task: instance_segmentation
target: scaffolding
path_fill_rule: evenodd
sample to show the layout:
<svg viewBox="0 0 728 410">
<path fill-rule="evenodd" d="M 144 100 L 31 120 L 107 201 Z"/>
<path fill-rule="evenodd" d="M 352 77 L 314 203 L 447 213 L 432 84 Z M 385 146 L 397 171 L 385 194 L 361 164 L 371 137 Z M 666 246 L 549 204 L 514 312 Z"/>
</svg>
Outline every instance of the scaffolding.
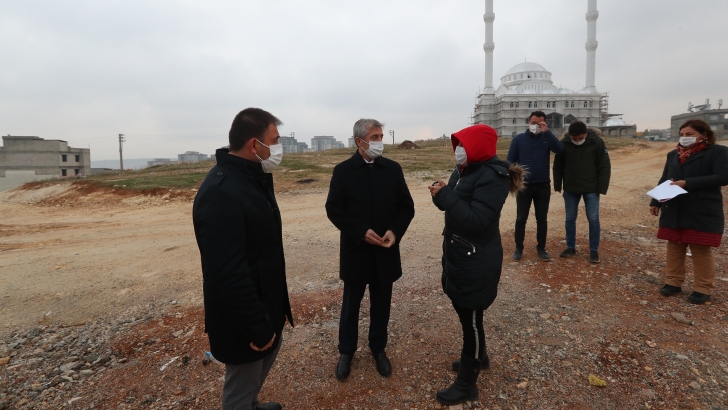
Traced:
<svg viewBox="0 0 728 410">
<path fill-rule="evenodd" d="M 600 101 L 600 125 L 605 123 L 609 117 L 608 101 L 609 97 L 609 92 L 606 92 L 601 94 Z"/>
</svg>

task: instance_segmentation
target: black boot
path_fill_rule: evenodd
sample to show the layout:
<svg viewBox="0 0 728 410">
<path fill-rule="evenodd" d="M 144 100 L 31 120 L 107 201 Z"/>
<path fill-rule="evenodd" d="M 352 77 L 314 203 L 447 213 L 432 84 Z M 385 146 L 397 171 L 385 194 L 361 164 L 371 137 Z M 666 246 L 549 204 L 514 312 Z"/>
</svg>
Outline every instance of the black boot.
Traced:
<svg viewBox="0 0 728 410">
<path fill-rule="evenodd" d="M 483 370 L 488 370 L 489 368 L 489 358 L 487 354 L 486 353 L 484 357 L 480 362 L 481 364 L 480 369 Z M 459 359 L 452 362 L 452 370 L 456 372 L 458 372 L 460 367 L 460 359 Z"/>
<path fill-rule="evenodd" d="M 464 402 L 477 400 L 478 396 L 477 379 L 482 365 L 481 361 L 462 355 L 460 362 L 460 369 L 454 383 L 446 389 L 438 391 L 435 397 L 439 403 L 449 406 L 459 404 Z"/>
</svg>

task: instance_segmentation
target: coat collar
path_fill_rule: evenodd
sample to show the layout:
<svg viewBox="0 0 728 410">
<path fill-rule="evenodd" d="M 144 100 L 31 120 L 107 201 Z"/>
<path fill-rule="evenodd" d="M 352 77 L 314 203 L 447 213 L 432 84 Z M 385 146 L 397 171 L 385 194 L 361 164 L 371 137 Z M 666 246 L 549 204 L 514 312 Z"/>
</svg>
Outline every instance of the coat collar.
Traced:
<svg viewBox="0 0 728 410">
<path fill-rule="evenodd" d="M 267 174 L 262 171 L 262 167 L 260 163 L 254 162 L 241 157 L 236 156 L 229 153 L 229 149 L 225 148 L 221 148 L 216 151 L 215 157 L 218 165 L 224 168 L 231 168 L 243 174 L 250 175 L 256 177 L 265 177 Z"/>
<path fill-rule="evenodd" d="M 685 161 L 682 165 L 684 165 L 698 158 L 705 156 L 706 151 L 711 147 L 709 146 L 704 149 L 692 155 L 688 158 Z M 679 155 L 678 153 L 678 157 L 679 159 Z"/>
<path fill-rule="evenodd" d="M 350 159 L 353 163 L 354 169 L 368 164 L 359 152 L 358 148 Z M 374 159 L 372 163 L 379 166 L 386 167 L 386 165 L 381 156 Z"/>
</svg>

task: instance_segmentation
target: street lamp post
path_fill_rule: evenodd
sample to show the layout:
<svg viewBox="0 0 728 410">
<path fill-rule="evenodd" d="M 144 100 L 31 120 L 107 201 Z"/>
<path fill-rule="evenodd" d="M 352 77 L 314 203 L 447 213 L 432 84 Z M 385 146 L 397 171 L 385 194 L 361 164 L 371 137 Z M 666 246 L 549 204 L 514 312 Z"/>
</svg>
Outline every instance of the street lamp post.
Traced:
<svg viewBox="0 0 728 410">
<path fill-rule="evenodd" d="M 389 130 L 389 133 L 390 135 L 393 139 L 393 145 L 395 144 L 394 137 L 394 130 Z"/>
</svg>

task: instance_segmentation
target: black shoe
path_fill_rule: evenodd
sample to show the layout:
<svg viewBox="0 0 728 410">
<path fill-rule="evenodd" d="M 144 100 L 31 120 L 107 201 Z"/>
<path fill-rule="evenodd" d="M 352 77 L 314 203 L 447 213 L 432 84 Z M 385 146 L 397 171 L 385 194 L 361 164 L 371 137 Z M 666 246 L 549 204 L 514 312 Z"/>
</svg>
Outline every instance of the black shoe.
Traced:
<svg viewBox="0 0 728 410">
<path fill-rule="evenodd" d="M 392 367 L 390 362 L 387 357 L 385 352 L 380 352 L 382 353 L 373 354 L 376 363 L 376 367 L 381 376 L 387 377 L 391 375 L 392 371 Z"/>
<path fill-rule="evenodd" d="M 537 246 L 537 253 L 541 260 L 546 261 L 551 261 L 551 258 L 544 248 L 538 248 Z"/>
<path fill-rule="evenodd" d="M 516 248 L 516 249 L 513 254 L 512 257 L 513 260 L 518 261 L 522 258 L 523 253 L 523 249 L 521 248 Z"/>
<path fill-rule="evenodd" d="M 660 294 L 664 296 L 671 296 L 682 292 L 682 291 L 681 287 L 665 284 L 660 290 Z"/>
<path fill-rule="evenodd" d="M 254 410 L 282 410 L 282 406 L 278 403 L 274 402 L 268 402 L 264 403 L 256 403 L 254 406 Z"/>
<path fill-rule="evenodd" d="M 484 358 L 480 361 L 481 363 L 480 370 L 485 370 L 489 369 L 489 358 L 486 353 Z M 460 359 L 459 359 L 452 362 L 452 370 L 456 372 L 458 372 L 460 367 Z"/>
<path fill-rule="evenodd" d="M 351 362 L 354 355 L 341 354 L 335 370 L 336 375 L 337 379 L 344 381 L 349 376 L 351 368 Z"/>
<path fill-rule="evenodd" d="M 600 263 L 600 259 L 598 253 L 599 252 L 595 250 L 591 250 L 590 253 L 590 262 L 593 263 Z"/>
<path fill-rule="evenodd" d="M 478 360 L 462 355 L 460 362 L 461 363 L 457 378 L 453 384 L 447 388 L 437 392 L 436 398 L 439 403 L 450 406 L 459 404 L 464 402 L 477 400 L 479 395 L 477 385 L 477 379 L 482 365 Z"/>
<path fill-rule="evenodd" d="M 703 304 L 710 299 L 710 295 L 709 295 L 694 291 L 688 298 L 688 301 L 693 304 Z"/>
<path fill-rule="evenodd" d="M 576 255 L 576 253 L 575 249 L 571 248 L 567 248 L 558 255 L 561 257 L 566 258 L 571 257 Z"/>
</svg>

